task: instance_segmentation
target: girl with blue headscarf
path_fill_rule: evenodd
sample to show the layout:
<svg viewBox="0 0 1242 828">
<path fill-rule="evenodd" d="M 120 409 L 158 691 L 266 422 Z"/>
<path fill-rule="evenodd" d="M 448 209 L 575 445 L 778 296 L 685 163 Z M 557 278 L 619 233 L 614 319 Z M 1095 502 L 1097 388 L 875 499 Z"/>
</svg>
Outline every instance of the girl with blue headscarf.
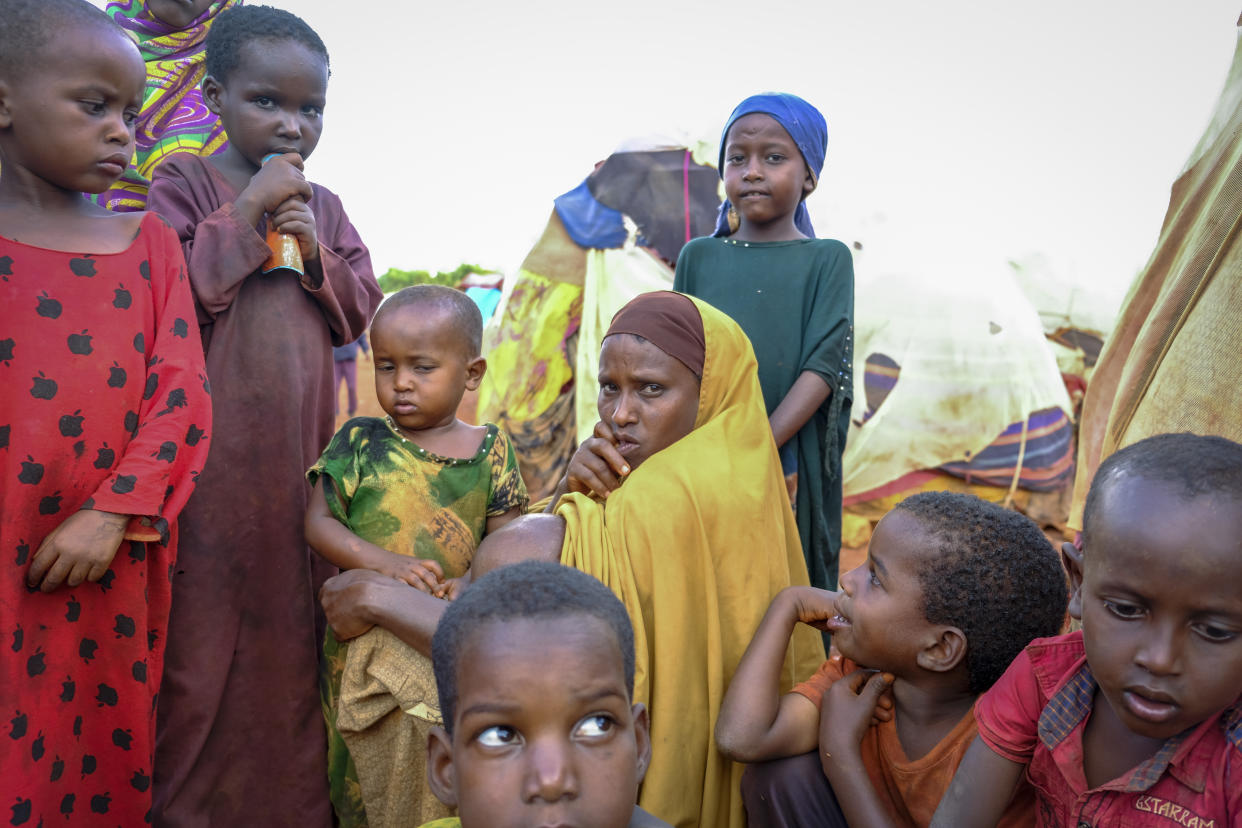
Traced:
<svg viewBox="0 0 1242 828">
<path fill-rule="evenodd" d="M 816 187 L 827 149 L 826 123 L 819 111 L 799 97 L 784 93 L 767 93 L 747 98 L 733 111 L 722 134 L 718 168 L 727 192 L 714 235 L 689 241 L 678 258 L 674 288 L 707 301 L 732 316 L 750 338 L 758 361 L 758 373 L 771 428 L 785 471 L 791 480 L 796 519 L 812 585 L 835 589 L 840 545 L 842 493 L 841 457 L 848 428 L 852 391 L 853 268 L 850 250 L 840 241 L 815 238 L 804 200 Z M 748 485 L 738 479 L 725 485 Z"/>
</svg>

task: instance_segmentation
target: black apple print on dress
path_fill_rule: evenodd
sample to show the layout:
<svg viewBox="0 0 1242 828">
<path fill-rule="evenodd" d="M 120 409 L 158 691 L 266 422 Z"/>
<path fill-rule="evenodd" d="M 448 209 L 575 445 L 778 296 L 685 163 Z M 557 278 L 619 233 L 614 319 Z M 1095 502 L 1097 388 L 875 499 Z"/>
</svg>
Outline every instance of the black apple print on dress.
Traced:
<svg viewBox="0 0 1242 828">
<path fill-rule="evenodd" d="M 54 319 L 60 316 L 63 309 L 60 302 L 50 297 L 45 290 L 37 299 L 36 313 L 42 317 Z"/>
<path fill-rule="evenodd" d="M 71 414 L 62 415 L 59 421 L 59 430 L 63 437 L 79 437 L 83 432 L 82 424 L 85 417 L 81 415 L 81 410 L 77 409 Z"/>
<path fill-rule="evenodd" d="M 81 605 L 77 600 L 75 596 L 70 596 L 66 606 L 66 620 L 70 623 L 74 623 L 78 621 L 81 613 Z"/>
<path fill-rule="evenodd" d="M 90 355 L 93 351 L 92 341 L 93 337 L 87 333 L 87 329 L 83 329 L 80 334 L 72 334 L 67 337 L 67 344 L 70 352 L 76 355 Z"/>
<path fill-rule="evenodd" d="M 96 653 L 98 649 L 98 644 L 92 639 L 87 638 L 80 641 L 79 652 L 79 656 L 88 664 L 96 657 Z"/>
<path fill-rule="evenodd" d="M 203 429 L 198 428 L 196 424 L 191 424 L 186 435 L 185 441 L 188 446 L 195 446 L 206 433 Z"/>
<path fill-rule="evenodd" d="M 94 277 L 96 274 L 95 262 L 87 258 L 72 258 L 69 263 L 71 271 L 77 276 L 82 277 Z"/>
<path fill-rule="evenodd" d="M 115 745 L 123 750 L 127 751 L 131 749 L 133 737 L 132 732 L 128 729 L 124 729 L 116 728 L 112 734 L 112 740 Z"/>
<path fill-rule="evenodd" d="M 21 463 L 21 469 L 18 475 L 19 482 L 29 485 L 36 485 L 42 480 L 44 473 L 44 469 L 43 465 L 35 462 L 33 456 L 27 454 L 27 460 Z"/>
<path fill-rule="evenodd" d="M 165 408 L 156 413 L 157 417 L 172 413 L 178 408 L 185 407 L 188 405 L 186 395 L 184 389 L 178 388 L 174 388 L 168 395 Z"/>
<path fill-rule="evenodd" d="M 30 549 L 29 544 L 23 540 L 20 541 L 16 547 L 16 551 L 15 566 L 24 566 L 29 556 Z"/>
<path fill-rule="evenodd" d="M 9 825 L 15 826 L 22 825 L 29 821 L 32 813 L 32 800 L 28 799 L 23 799 L 19 797 L 16 801 L 14 805 L 10 806 L 12 815 Z"/>
<path fill-rule="evenodd" d="M 156 373 L 150 373 L 147 377 L 145 385 L 143 399 L 150 400 L 157 391 L 159 383 L 159 375 Z"/>
<path fill-rule="evenodd" d="M 131 786 L 135 789 L 141 792 L 145 792 L 150 786 L 151 782 L 151 778 L 139 769 L 134 774 L 130 781 Z"/>
<path fill-rule="evenodd" d="M 155 455 L 155 459 L 166 462 L 171 463 L 175 460 L 177 452 L 177 444 L 171 441 L 163 442 Z"/>
<path fill-rule="evenodd" d="M 40 646 L 27 660 L 27 673 L 29 677 L 34 678 L 43 673 L 46 669 L 46 664 L 45 655 Z"/>
<path fill-rule="evenodd" d="M 116 614 L 115 619 L 114 631 L 117 639 L 123 638 L 132 638 L 136 629 L 134 619 L 123 614 Z"/>
<path fill-rule="evenodd" d="M 185 319 L 179 318 L 175 318 L 171 333 L 175 336 L 181 338 L 186 338 L 188 334 L 188 325 Z"/>
<path fill-rule="evenodd" d="M 135 661 L 131 668 L 131 673 L 136 682 L 145 684 L 147 677 L 147 666 L 145 661 Z"/>
<path fill-rule="evenodd" d="M 145 355 L 145 338 L 143 332 L 140 332 L 135 335 L 133 342 L 133 346 L 138 353 Z"/>
<path fill-rule="evenodd" d="M 0 362 L 2 362 L 7 366 L 14 356 L 15 340 L 11 338 L 0 340 Z"/>
<path fill-rule="evenodd" d="M 31 756 L 34 761 L 40 761 L 45 754 L 44 735 L 43 731 L 40 731 L 37 737 L 32 744 L 31 749 Z"/>
<path fill-rule="evenodd" d="M 114 291 L 113 307 L 120 309 L 127 309 L 131 306 L 132 298 L 131 294 L 125 287 L 123 283 L 119 283 L 119 286 Z"/>
<path fill-rule="evenodd" d="M 118 363 L 114 361 L 109 373 L 109 377 L 107 385 L 112 388 L 122 388 L 126 385 L 127 376 L 126 372 Z"/>
<path fill-rule="evenodd" d="M 20 652 L 23 646 L 24 638 L 24 631 L 19 623 L 12 632 L 12 636 L 11 651 L 15 653 Z"/>
<path fill-rule="evenodd" d="M 44 496 L 40 501 L 38 509 L 40 515 L 52 515 L 60 512 L 63 496 L 58 490 L 52 495 Z"/>
<path fill-rule="evenodd" d="M 75 696 L 76 686 L 71 676 L 66 676 L 66 680 L 62 682 L 62 691 L 60 697 L 61 702 L 71 702 Z"/>
<path fill-rule="evenodd" d="M 110 793 L 106 792 L 92 796 L 90 806 L 92 813 L 103 814 L 108 814 L 111 801 Z"/>
<path fill-rule="evenodd" d="M 115 460 L 115 454 L 113 450 L 109 448 L 105 442 L 101 448 L 97 450 L 97 456 L 93 465 L 97 469 L 107 469 L 111 468 Z"/>
<path fill-rule="evenodd" d="M 119 700 L 118 695 L 116 690 L 105 683 L 99 683 L 97 690 L 96 700 L 99 707 L 115 707 Z"/>
<path fill-rule="evenodd" d="M 53 762 L 51 770 L 50 779 L 51 782 L 57 782 L 61 777 L 64 770 L 65 764 L 61 757 L 58 755 Z"/>
<path fill-rule="evenodd" d="M 48 379 L 41 370 L 36 377 L 32 377 L 32 387 L 30 391 L 30 395 L 37 399 L 49 400 L 55 398 L 58 388 L 57 384 L 54 380 Z"/>
<path fill-rule="evenodd" d="M 8 737 L 15 741 L 21 739 L 26 735 L 28 723 L 26 714 L 22 713 L 20 710 L 16 710 L 14 717 L 10 719 L 11 730 Z"/>
<path fill-rule="evenodd" d="M 11 429 L 11 424 L 6 424 L 0 427 L 0 448 L 7 448 L 9 445 Z"/>
</svg>

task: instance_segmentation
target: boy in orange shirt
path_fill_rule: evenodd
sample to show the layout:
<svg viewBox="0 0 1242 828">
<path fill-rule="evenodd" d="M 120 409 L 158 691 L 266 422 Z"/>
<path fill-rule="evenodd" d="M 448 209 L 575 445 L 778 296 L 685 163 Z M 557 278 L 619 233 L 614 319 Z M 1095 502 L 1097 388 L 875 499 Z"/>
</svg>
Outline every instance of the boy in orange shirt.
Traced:
<svg viewBox="0 0 1242 828">
<path fill-rule="evenodd" d="M 715 734 L 722 751 L 738 761 L 757 762 L 743 778 L 743 795 L 752 825 L 858 825 L 882 822 L 926 826 L 976 731 L 972 709 L 975 701 L 1032 639 L 1060 631 L 1068 599 L 1065 577 L 1051 544 L 1028 518 L 968 495 L 931 491 L 905 499 L 877 525 L 865 564 L 843 576 L 838 594 L 803 586 L 787 588 L 774 600 L 742 660 L 725 697 Z M 799 621 L 832 632 L 837 653 L 809 680 L 781 697 L 778 687 L 780 668 L 791 633 Z M 1022 789 L 1009 802 L 1003 825 L 1032 825 L 1030 791 Z"/>
</svg>

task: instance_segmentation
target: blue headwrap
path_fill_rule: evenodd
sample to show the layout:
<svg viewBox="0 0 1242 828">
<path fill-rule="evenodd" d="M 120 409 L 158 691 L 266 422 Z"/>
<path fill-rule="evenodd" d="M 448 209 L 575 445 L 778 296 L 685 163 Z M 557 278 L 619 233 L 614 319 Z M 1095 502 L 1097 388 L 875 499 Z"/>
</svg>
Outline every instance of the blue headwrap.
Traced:
<svg viewBox="0 0 1242 828">
<path fill-rule="evenodd" d="M 736 107 L 725 126 L 721 136 L 718 164 L 719 175 L 723 178 L 725 165 L 724 154 L 728 131 L 737 120 L 746 115 L 756 113 L 767 114 L 778 122 L 788 133 L 800 151 L 811 173 L 813 179 L 817 182 L 824 163 L 827 146 L 827 128 L 825 119 L 817 109 L 799 97 L 786 93 L 765 93 L 748 97 Z M 807 237 L 815 237 L 805 202 L 801 202 L 795 213 L 795 227 Z M 732 206 L 726 198 L 721 207 L 714 236 L 725 236 L 731 233 L 728 222 L 728 214 Z"/>
</svg>

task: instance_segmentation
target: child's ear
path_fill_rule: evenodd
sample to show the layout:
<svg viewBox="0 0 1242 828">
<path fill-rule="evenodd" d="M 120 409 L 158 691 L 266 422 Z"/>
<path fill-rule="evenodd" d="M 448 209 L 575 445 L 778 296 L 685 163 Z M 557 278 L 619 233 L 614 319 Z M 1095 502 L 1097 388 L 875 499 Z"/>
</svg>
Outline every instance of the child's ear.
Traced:
<svg viewBox="0 0 1242 828">
<path fill-rule="evenodd" d="M 920 668 L 933 672 L 949 672 L 956 668 L 965 658 L 967 647 L 966 635 L 959 628 L 951 626 L 938 626 L 935 641 L 920 651 L 916 657 L 916 662 Z"/>
<path fill-rule="evenodd" d="M 1068 607 L 1069 614 L 1073 619 L 1081 620 L 1082 614 L 1082 604 L 1081 591 L 1083 579 L 1083 553 L 1073 543 L 1065 542 L 1061 546 L 1062 560 L 1069 578 L 1070 596 Z"/>
<path fill-rule="evenodd" d="M 480 356 L 471 361 L 466 368 L 467 374 L 466 389 L 470 391 L 477 390 L 486 371 L 486 359 Z"/>
<path fill-rule="evenodd" d="M 637 751 L 637 781 L 640 786 L 650 765 L 652 751 L 650 737 L 648 711 L 642 703 L 635 703 L 632 708 L 632 713 Z"/>
<path fill-rule="evenodd" d="M 204 102 L 207 107 L 213 114 L 220 115 L 221 111 L 220 97 L 223 90 L 222 84 L 211 75 L 207 75 L 203 80 L 201 86 L 202 95 Z"/>
<path fill-rule="evenodd" d="M 806 168 L 806 173 L 802 187 L 802 198 L 803 200 L 811 194 L 816 189 L 817 185 L 816 177 L 807 165 Z"/>
<path fill-rule="evenodd" d="M 442 802 L 452 808 L 456 808 L 458 804 L 457 794 L 455 788 L 455 775 L 452 758 L 452 747 L 451 738 L 441 726 L 434 726 L 429 733 L 427 751 L 427 774 L 429 787 L 434 795 Z"/>
</svg>

